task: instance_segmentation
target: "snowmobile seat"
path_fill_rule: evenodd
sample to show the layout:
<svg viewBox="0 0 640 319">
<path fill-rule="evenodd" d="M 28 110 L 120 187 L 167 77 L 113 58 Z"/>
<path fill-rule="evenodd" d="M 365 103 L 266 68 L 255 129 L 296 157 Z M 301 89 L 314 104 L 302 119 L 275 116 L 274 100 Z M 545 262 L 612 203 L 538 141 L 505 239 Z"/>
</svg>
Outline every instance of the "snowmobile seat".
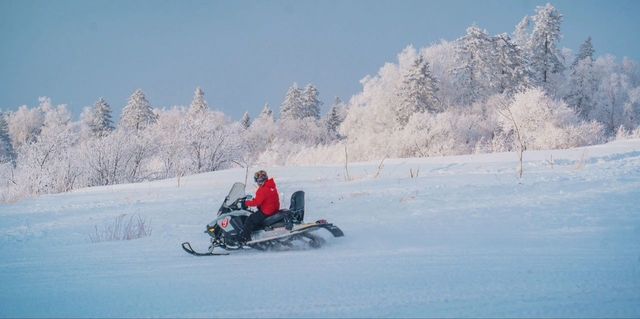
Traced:
<svg viewBox="0 0 640 319">
<path fill-rule="evenodd" d="M 287 212 L 286 210 L 280 210 L 275 214 L 266 218 L 263 222 L 264 226 L 272 226 L 275 224 L 284 220 L 286 216 Z"/>
<path fill-rule="evenodd" d="M 288 225 L 302 223 L 304 216 L 304 191 L 297 191 L 292 194 L 289 210 L 285 209 L 279 211 L 275 214 L 266 218 L 263 223 L 265 227 L 274 226 L 278 226 L 277 223 L 282 222 Z"/>
<path fill-rule="evenodd" d="M 304 218 L 304 205 L 305 207 L 304 196 L 305 195 L 304 191 L 297 191 L 292 194 L 291 198 L 290 207 L 289 209 L 291 218 L 294 223 L 301 223 Z"/>
</svg>

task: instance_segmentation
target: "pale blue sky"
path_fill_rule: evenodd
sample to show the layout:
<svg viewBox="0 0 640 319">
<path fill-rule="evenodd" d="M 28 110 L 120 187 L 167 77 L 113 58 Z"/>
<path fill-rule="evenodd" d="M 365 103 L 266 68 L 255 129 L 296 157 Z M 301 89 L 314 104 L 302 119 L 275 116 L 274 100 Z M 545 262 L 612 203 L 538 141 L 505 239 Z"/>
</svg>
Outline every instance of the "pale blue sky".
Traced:
<svg viewBox="0 0 640 319">
<path fill-rule="evenodd" d="M 55 104 L 68 104 L 77 117 L 83 107 L 91 105 L 103 95 L 114 109 L 116 119 L 134 89 L 141 88 L 155 108 L 189 104 L 196 86 L 203 87 L 209 105 L 238 120 L 247 109 L 254 117 L 267 101 L 276 112 L 288 87 L 295 81 L 301 86 L 313 82 L 318 88 L 325 113 L 336 95 L 345 100 L 361 90 L 359 80 L 368 74 L 375 74 L 384 63 L 394 61 L 397 54 L 408 45 L 423 47 L 443 39 L 453 40 L 463 35 L 468 26 L 475 24 L 493 34 L 512 31 L 523 16 L 533 14 L 536 7 L 549 1 L 477 1 L 378 1 L 374 0 L 354 1 L 179 1 L 109 0 L 68 1 L 0 0 L 0 110 L 14 110 L 21 105 L 36 106 L 38 96 L 50 96 Z M 609 52 L 620 59 L 625 56 L 640 62 L 640 1 L 603 0 L 550 1 L 564 16 L 562 46 L 576 50 L 588 36 L 592 36 L 597 56 Z"/>
</svg>

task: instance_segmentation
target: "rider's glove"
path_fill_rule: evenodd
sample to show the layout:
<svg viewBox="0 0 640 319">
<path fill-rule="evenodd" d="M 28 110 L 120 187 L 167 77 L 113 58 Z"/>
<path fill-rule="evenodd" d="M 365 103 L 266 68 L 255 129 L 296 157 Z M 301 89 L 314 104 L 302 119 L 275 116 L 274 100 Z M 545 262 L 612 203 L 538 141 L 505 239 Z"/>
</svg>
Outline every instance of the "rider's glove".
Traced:
<svg viewBox="0 0 640 319">
<path fill-rule="evenodd" d="M 248 207 L 246 204 L 245 200 L 243 200 L 239 203 L 241 203 L 241 208 L 244 210 L 246 210 Z"/>
</svg>

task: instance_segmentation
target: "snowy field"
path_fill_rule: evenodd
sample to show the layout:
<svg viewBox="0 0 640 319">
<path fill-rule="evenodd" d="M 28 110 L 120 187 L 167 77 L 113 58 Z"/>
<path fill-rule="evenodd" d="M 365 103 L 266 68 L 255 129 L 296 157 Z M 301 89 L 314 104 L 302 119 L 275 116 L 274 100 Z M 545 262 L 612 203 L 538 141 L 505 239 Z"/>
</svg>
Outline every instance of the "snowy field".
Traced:
<svg viewBox="0 0 640 319">
<path fill-rule="evenodd" d="M 175 179 L 139 184 L 89 188 L 0 206 L 0 317 L 517 317 L 640 317 L 640 140 L 626 140 L 598 146 L 560 151 L 525 152 L 524 179 L 516 179 L 517 156 L 511 153 L 420 159 L 387 159 L 378 173 L 379 162 L 350 164 L 351 181 L 345 181 L 343 165 L 330 166 L 265 168 L 277 181 L 286 206 L 291 193 L 300 188 L 306 192 L 306 220 L 326 219 L 340 226 L 346 237 L 329 239 L 321 249 L 278 252 L 242 251 L 219 257 L 193 257 L 180 250 L 180 242 L 189 241 L 200 251 L 208 246 L 208 236 L 202 233 L 233 182 L 244 181 L 244 169 L 229 170 L 181 178 L 179 188 Z M 94 229 L 110 223 L 120 214 L 137 214 L 151 222 L 152 236 L 136 240 L 92 243 L 89 238 Z M 419 170 L 418 177 L 410 178 L 410 170 Z"/>
</svg>

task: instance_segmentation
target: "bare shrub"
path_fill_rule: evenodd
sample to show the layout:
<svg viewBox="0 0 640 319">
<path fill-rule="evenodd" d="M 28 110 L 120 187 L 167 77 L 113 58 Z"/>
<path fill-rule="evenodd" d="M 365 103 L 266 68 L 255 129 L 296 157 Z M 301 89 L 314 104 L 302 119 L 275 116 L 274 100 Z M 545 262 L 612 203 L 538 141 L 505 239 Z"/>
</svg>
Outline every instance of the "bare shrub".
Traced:
<svg viewBox="0 0 640 319">
<path fill-rule="evenodd" d="M 348 154 L 347 145 L 346 142 L 344 146 L 345 154 L 345 179 L 346 181 L 350 181 L 352 180 L 349 173 L 348 166 Z"/>
<path fill-rule="evenodd" d="M 577 171 L 582 170 L 585 168 L 586 162 L 587 152 L 586 150 L 582 152 L 582 154 L 580 160 L 577 161 L 575 168 Z"/>
<path fill-rule="evenodd" d="M 546 162 L 549 166 L 550 164 L 551 169 L 554 169 L 554 165 L 555 163 L 553 158 L 553 154 L 551 154 L 549 160 L 546 160 Z"/>
<path fill-rule="evenodd" d="M 122 214 L 117 216 L 114 221 L 101 227 L 97 225 L 94 226 L 94 232 L 89 235 L 91 242 L 95 243 L 99 242 L 108 241 L 131 240 L 150 236 L 152 231 L 150 224 L 147 220 L 138 215 L 132 215 L 127 219 L 126 214 Z"/>
<path fill-rule="evenodd" d="M 387 157 L 385 156 L 381 161 L 373 178 L 378 178 L 380 174 L 384 167 L 384 162 Z"/>
</svg>

